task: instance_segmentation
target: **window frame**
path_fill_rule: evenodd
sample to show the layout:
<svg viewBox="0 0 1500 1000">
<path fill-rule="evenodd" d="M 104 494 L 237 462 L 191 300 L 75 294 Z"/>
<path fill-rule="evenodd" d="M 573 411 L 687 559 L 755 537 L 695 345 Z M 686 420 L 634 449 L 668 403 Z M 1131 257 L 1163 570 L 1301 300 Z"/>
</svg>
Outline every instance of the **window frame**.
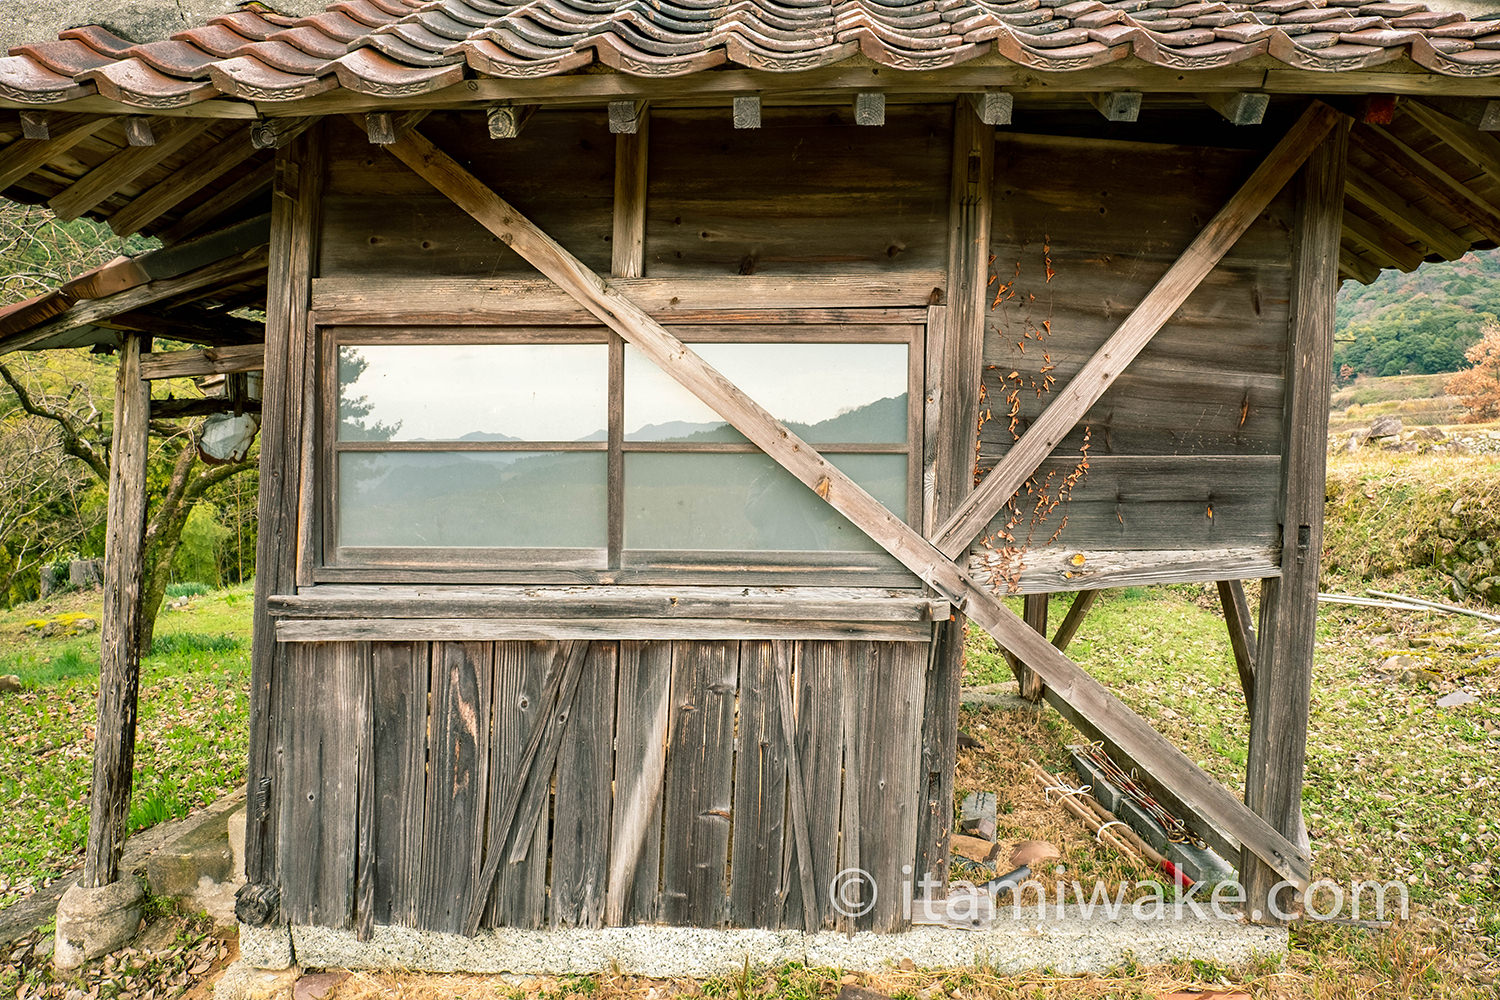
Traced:
<svg viewBox="0 0 1500 1000">
<path fill-rule="evenodd" d="M 630 583 L 912 586 L 915 577 L 886 552 L 810 550 L 654 550 L 625 548 L 625 456 L 634 453 L 764 454 L 750 442 L 624 441 L 624 340 L 604 327 L 571 320 L 565 324 L 509 323 L 499 316 L 484 324 L 318 324 L 314 328 L 317 400 L 315 510 L 313 583 Z M 339 442 L 339 348 L 348 344 L 574 344 L 608 344 L 607 434 L 604 442 Z M 606 455 L 605 498 L 606 545 L 602 548 L 554 548 L 362 547 L 337 545 L 338 455 L 349 452 L 459 451 L 600 452 Z M 684 343 L 898 343 L 907 347 L 907 439 L 904 445 L 815 444 L 822 454 L 906 454 L 906 520 L 920 525 L 923 499 L 925 321 L 877 309 L 861 318 L 861 310 L 844 310 L 831 322 L 827 316 L 798 317 L 783 310 L 767 317 L 748 312 L 699 317 L 671 329 Z"/>
</svg>

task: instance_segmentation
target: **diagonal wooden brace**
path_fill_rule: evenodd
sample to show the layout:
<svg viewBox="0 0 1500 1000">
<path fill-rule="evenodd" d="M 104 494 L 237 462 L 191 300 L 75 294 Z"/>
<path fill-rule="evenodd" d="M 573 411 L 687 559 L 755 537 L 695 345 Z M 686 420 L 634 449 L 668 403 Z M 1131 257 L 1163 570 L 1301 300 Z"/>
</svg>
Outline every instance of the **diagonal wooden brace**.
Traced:
<svg viewBox="0 0 1500 1000">
<path fill-rule="evenodd" d="M 1303 887 L 1310 877 L 1310 857 L 1201 769 L 988 591 L 970 579 L 967 572 L 859 486 L 647 314 L 419 133 L 413 132 L 385 148 L 448 197 L 711 408 L 777 462 L 1038 673 L 1047 685 L 1049 701 L 1087 734 L 1102 739 L 1152 779 L 1152 785 L 1168 803 L 1198 818 L 1222 849 L 1241 844 L 1282 876 Z M 1277 149 L 1282 156 L 1300 163 L 1309 151 Z M 1302 133 L 1310 148 L 1319 139 Z"/>
<path fill-rule="evenodd" d="M 1321 102 L 1314 102 L 1240 188 L 1216 214 L 1135 309 L 1080 370 L 944 524 L 930 537 L 936 547 L 952 559 L 967 551 L 984 529 L 1110 386 L 1121 371 L 1134 360 L 1279 193 L 1319 143 L 1344 116 Z"/>
</svg>

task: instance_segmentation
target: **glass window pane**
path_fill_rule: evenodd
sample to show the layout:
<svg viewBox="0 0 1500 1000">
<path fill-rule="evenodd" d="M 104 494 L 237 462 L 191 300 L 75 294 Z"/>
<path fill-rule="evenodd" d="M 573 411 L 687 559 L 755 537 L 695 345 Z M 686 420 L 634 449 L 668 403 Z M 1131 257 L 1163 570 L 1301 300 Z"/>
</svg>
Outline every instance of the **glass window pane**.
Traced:
<svg viewBox="0 0 1500 1000">
<path fill-rule="evenodd" d="M 755 453 L 630 453 L 625 456 L 625 544 L 628 549 L 689 550 L 757 550 L 876 551 L 880 547 L 766 455 Z M 899 516 L 906 517 L 907 457 L 900 454 L 845 454 L 825 456 Z"/>
<path fill-rule="evenodd" d="M 602 547 L 606 544 L 605 495 L 607 456 L 602 452 L 343 452 L 338 459 L 338 542 L 344 546 L 461 547 Z"/>
<path fill-rule="evenodd" d="M 605 441 L 607 419 L 607 348 L 605 344 L 487 345 L 436 344 L 346 345 L 339 348 L 339 441 Z"/>
<path fill-rule="evenodd" d="M 829 344 L 805 343 L 729 344 L 691 344 L 703 358 L 809 443 L 905 443 L 907 439 L 908 346 L 904 344 Z M 625 355 L 625 441 L 744 441 L 741 435 L 635 349 L 627 345 Z"/>
</svg>

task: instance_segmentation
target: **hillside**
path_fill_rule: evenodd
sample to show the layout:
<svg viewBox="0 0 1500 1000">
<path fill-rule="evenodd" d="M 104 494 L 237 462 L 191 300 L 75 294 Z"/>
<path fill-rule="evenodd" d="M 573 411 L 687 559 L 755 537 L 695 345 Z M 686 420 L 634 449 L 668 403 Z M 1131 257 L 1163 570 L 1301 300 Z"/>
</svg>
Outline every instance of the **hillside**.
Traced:
<svg viewBox="0 0 1500 1000">
<path fill-rule="evenodd" d="M 1413 375 L 1455 371 L 1466 366 L 1463 351 L 1478 339 L 1480 324 L 1487 318 L 1500 317 L 1500 251 L 1470 254 L 1452 263 L 1428 263 L 1409 274 L 1387 270 L 1368 287 L 1347 281 L 1339 292 L 1336 318 L 1335 371 L 1347 364 L 1354 374 L 1376 376 Z"/>
</svg>

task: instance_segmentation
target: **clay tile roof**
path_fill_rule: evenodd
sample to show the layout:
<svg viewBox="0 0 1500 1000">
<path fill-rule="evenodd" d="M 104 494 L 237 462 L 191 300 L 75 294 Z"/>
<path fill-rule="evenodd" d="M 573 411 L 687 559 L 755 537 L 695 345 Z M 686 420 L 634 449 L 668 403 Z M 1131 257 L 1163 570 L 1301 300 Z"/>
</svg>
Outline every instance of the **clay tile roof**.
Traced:
<svg viewBox="0 0 1500 1000">
<path fill-rule="evenodd" d="M 369 95 L 398 96 L 434 91 L 475 77 L 531 78 L 568 73 L 596 64 L 637 76 L 674 77 L 727 65 L 774 71 L 808 70 L 860 55 L 895 70 L 938 69 L 988 55 L 1042 71 L 1072 71 L 1126 59 L 1174 69 L 1211 69 L 1263 55 L 1293 68 L 1338 72 L 1405 60 L 1426 71 L 1457 77 L 1500 76 L 1500 20 L 1475 19 L 1410 0 L 805 0 L 332 0 L 298 18 L 253 1 L 161 40 L 137 44 L 96 25 L 70 29 L 58 41 L 19 46 L 0 59 L 0 96 L 22 104 L 54 105 L 97 92 L 120 103 L 150 108 L 176 106 L 221 96 L 260 101 L 292 101 L 338 87 Z"/>
</svg>

